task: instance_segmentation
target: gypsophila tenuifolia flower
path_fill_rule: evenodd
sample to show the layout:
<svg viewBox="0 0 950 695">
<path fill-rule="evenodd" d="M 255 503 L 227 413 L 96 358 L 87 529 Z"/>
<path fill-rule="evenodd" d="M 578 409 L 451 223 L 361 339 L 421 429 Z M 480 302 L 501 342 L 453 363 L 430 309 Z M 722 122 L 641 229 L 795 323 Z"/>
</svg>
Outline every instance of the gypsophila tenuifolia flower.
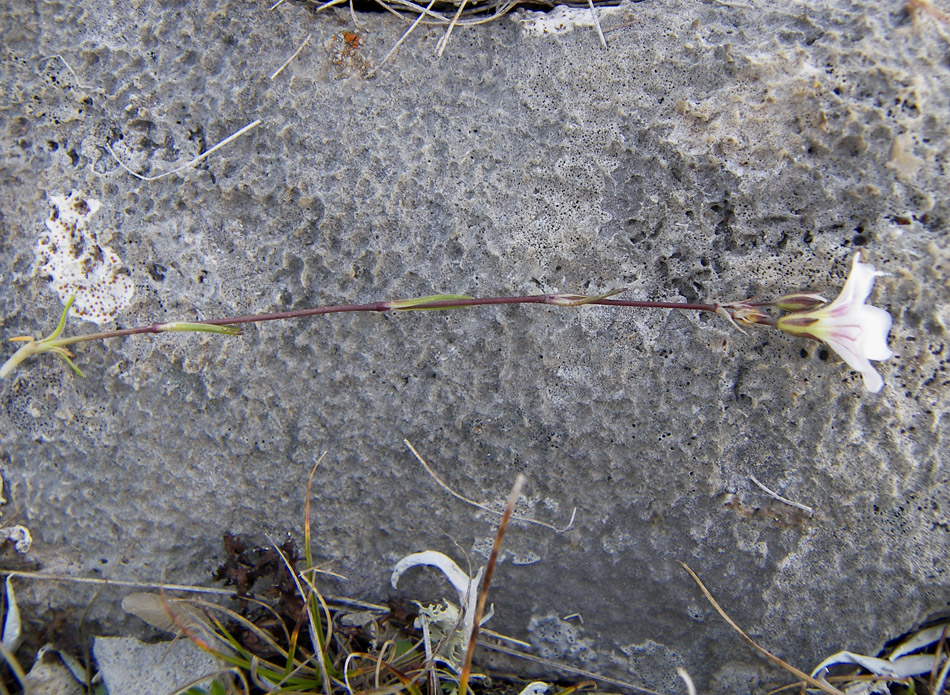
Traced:
<svg viewBox="0 0 950 695">
<path fill-rule="evenodd" d="M 822 341 L 835 352 L 853 369 L 861 373 L 867 390 L 871 392 L 879 392 L 883 386 L 883 379 L 871 364 L 869 360 L 884 360 L 894 355 L 886 344 L 893 318 L 886 310 L 865 304 L 877 276 L 885 274 L 862 262 L 860 252 L 854 256 L 851 271 L 839 296 L 830 303 L 808 311 L 800 311 L 786 315 L 778 320 L 777 327 L 790 334 L 809 337 Z"/>
</svg>

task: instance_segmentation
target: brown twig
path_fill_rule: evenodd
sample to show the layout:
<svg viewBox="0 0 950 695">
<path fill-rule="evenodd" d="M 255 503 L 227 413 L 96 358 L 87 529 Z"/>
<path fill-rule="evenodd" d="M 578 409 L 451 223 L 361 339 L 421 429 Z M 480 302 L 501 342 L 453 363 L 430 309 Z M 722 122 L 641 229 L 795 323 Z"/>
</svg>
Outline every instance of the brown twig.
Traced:
<svg viewBox="0 0 950 695">
<path fill-rule="evenodd" d="M 523 474 L 518 474 L 510 492 L 506 507 L 496 532 L 484 579 L 481 588 L 473 625 L 459 681 L 458 695 L 467 695 L 469 677 L 480 624 L 486 603 L 488 590 L 508 523 L 526 478 Z"/>
<path fill-rule="evenodd" d="M 820 689 L 830 695 L 844 695 L 842 691 L 827 684 L 815 678 L 786 662 L 759 645 L 736 624 L 720 606 L 693 570 L 683 562 L 678 562 L 696 583 L 706 598 L 723 619 L 755 649 L 773 663 L 781 667 L 812 686 Z"/>
</svg>

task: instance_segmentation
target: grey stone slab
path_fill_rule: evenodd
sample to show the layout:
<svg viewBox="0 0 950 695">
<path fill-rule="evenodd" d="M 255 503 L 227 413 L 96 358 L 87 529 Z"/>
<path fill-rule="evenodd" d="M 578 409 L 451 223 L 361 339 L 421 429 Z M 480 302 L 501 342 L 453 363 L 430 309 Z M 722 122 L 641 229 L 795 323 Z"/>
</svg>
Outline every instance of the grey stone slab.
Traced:
<svg viewBox="0 0 950 695">
<path fill-rule="evenodd" d="M 96 637 L 94 643 L 94 653 L 96 662 L 109 695 L 167 695 L 210 674 L 214 674 L 222 668 L 214 658 L 204 652 L 187 639 L 147 644 L 136 639 L 127 637 Z"/>
<path fill-rule="evenodd" d="M 637 299 L 728 301 L 813 288 L 835 295 L 858 247 L 883 271 L 873 299 L 896 317 L 882 394 L 866 394 L 859 377 L 818 346 L 761 328 L 742 335 L 718 318 L 657 311 L 517 307 L 385 315 L 345 315 L 250 327 L 241 339 L 168 335 L 79 347 L 80 380 L 51 358 L 32 361 L 0 385 L 0 447 L 5 478 L 35 540 L 31 555 L 48 570 L 123 579 L 205 582 L 222 557 L 219 538 L 226 530 L 266 539 L 301 534 L 306 476 L 318 457 L 312 521 L 316 556 L 349 578 L 327 591 L 379 599 L 388 595 L 388 571 L 400 556 L 429 547 L 484 562 L 494 519 L 441 492 L 402 444 L 407 437 L 454 489 L 481 502 L 500 504 L 518 471 L 529 476 L 523 512 L 562 526 L 577 507 L 575 527 L 561 535 L 536 526 L 513 526 L 492 590 L 494 628 L 535 642 L 541 653 L 669 692 L 681 689 L 672 669 L 683 664 L 704 691 L 747 692 L 785 677 L 766 666 L 715 616 L 677 562 L 688 561 L 738 622 L 767 647 L 805 669 L 842 647 L 867 653 L 948 604 L 947 394 L 948 250 L 948 29 L 939 17 L 893 2 L 671 2 L 638 2 L 604 18 L 607 51 L 590 28 L 535 38 L 511 20 L 455 31 L 442 58 L 434 56 L 441 28 L 421 25 L 372 80 L 358 76 L 388 53 L 406 27 L 387 15 L 359 15 L 363 35 L 356 53 L 342 55 L 351 17 L 290 1 L 269 12 L 266 3 L 6 3 L 1 11 L 0 312 L 4 337 L 49 332 L 62 307 L 45 279 L 32 276 L 33 248 L 49 211 L 46 199 L 75 189 L 103 203 L 91 224 L 128 267 L 137 289 L 118 326 L 453 292 L 482 296 L 545 292 L 600 292 L 622 284 Z M 123 171 L 104 148 L 106 142 L 135 170 L 149 176 L 174 169 L 258 117 L 263 124 L 184 173 L 146 183 Z M 404 577 L 399 590 L 434 597 L 451 590 L 418 575 Z M 815 508 L 813 518 L 773 500 L 751 482 L 752 475 L 779 493 Z M 89 594 L 60 589 L 50 597 L 37 585 L 35 599 L 84 606 Z M 119 621 L 117 603 L 98 600 L 92 618 Z M 275 80 L 268 79 L 310 33 L 311 42 Z"/>
</svg>

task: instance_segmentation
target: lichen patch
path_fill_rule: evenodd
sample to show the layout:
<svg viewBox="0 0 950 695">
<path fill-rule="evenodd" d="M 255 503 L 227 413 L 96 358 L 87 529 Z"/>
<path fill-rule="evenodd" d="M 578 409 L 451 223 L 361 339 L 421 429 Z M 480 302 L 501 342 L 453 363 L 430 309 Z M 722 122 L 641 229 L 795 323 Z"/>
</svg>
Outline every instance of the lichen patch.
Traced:
<svg viewBox="0 0 950 695">
<path fill-rule="evenodd" d="M 523 33 L 529 36 L 538 37 L 567 33 L 572 31 L 576 28 L 596 27 L 594 15 L 588 7 L 573 7 L 558 5 L 551 11 L 534 11 L 522 10 L 512 15 L 513 19 L 520 25 Z M 601 18 L 608 16 L 626 13 L 626 6 L 599 6 L 596 11 Z"/>
<path fill-rule="evenodd" d="M 45 223 L 47 230 L 39 236 L 35 249 L 36 257 L 36 273 L 50 278 L 50 285 L 57 293 L 64 304 L 75 293 L 76 298 L 69 315 L 99 324 L 111 322 L 120 311 L 129 305 L 134 289 L 130 275 L 111 248 L 100 245 L 95 231 L 89 227 L 89 220 L 101 207 L 100 201 L 91 198 L 85 199 L 75 189 L 67 196 L 50 196 L 51 212 Z"/>
</svg>

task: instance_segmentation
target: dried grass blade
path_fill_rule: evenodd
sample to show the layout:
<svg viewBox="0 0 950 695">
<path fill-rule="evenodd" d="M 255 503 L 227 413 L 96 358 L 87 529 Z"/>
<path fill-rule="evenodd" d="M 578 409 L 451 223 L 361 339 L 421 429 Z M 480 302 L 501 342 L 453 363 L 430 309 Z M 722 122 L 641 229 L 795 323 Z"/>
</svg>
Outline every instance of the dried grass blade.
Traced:
<svg viewBox="0 0 950 695">
<path fill-rule="evenodd" d="M 738 626 L 720 606 L 693 570 L 683 562 L 679 562 L 698 586 L 706 598 L 723 619 L 755 649 L 773 663 L 788 671 L 803 681 L 831 695 L 844 695 L 842 691 L 827 684 L 817 679 L 789 664 L 759 645 Z"/>
<path fill-rule="evenodd" d="M 177 690 L 174 695 L 178 695 L 182 693 L 188 693 L 192 688 L 199 687 L 207 680 L 216 678 L 221 675 L 230 674 L 236 675 L 242 685 L 244 695 L 250 695 L 250 687 L 241 669 L 236 667 L 221 669 L 204 675 L 184 685 Z"/>
<path fill-rule="evenodd" d="M 170 171 L 161 174 L 150 176 L 144 176 L 135 172 L 123 162 L 119 159 L 107 141 L 105 147 L 109 153 L 121 167 L 128 173 L 140 180 L 147 182 L 155 181 L 188 169 L 198 164 L 217 150 L 259 125 L 262 121 L 260 118 L 242 128 L 188 162 Z"/>
<path fill-rule="evenodd" d="M 601 26 L 599 18 L 594 5 L 593 0 L 588 0 L 588 4 L 590 9 L 594 24 L 600 40 L 604 49 L 608 48 L 605 36 Z"/>
<path fill-rule="evenodd" d="M 486 569 L 474 618 L 474 622 L 460 676 L 458 691 L 459 695 L 467 695 L 468 686 L 479 627 L 486 605 L 488 589 L 493 576 L 494 570 L 508 523 L 525 481 L 525 476 L 519 473 L 513 485 L 507 501 L 505 509 L 496 532 L 489 560 Z"/>
<path fill-rule="evenodd" d="M 645 687 L 599 674 L 594 672 L 560 663 L 553 660 L 531 654 L 496 643 L 481 641 L 479 646 L 540 665 L 550 669 L 594 680 L 601 683 L 616 686 L 623 689 L 646 695 L 664 695 L 658 692 Z"/>
<path fill-rule="evenodd" d="M 51 574 L 42 572 L 11 570 L 0 569 L 0 576 L 6 575 L 33 579 L 83 584 L 90 584 L 103 587 L 110 586 L 182 592 L 200 593 L 227 596 L 231 596 L 234 592 L 230 590 L 178 584 L 163 584 L 159 582 L 144 582 L 121 580 L 116 580 L 88 577 L 77 577 Z"/>
<path fill-rule="evenodd" d="M 286 556 L 275 543 L 271 540 L 272 545 L 284 563 L 302 599 L 308 607 L 307 612 L 312 641 L 316 651 L 315 656 L 319 665 L 325 693 L 332 693 L 330 676 L 327 667 L 326 643 L 324 641 L 319 615 L 314 616 L 311 607 L 311 596 L 303 590 L 296 572 Z M 328 626 L 333 623 L 329 620 Z"/>
<path fill-rule="evenodd" d="M 447 45 L 449 39 L 455 27 L 458 23 L 466 4 L 467 0 L 462 0 L 457 11 L 448 27 L 446 32 L 440 40 L 437 47 L 437 56 L 441 58 Z"/>
<path fill-rule="evenodd" d="M 243 616 L 224 606 L 210 602 L 194 599 L 191 603 L 223 614 L 243 627 L 260 639 L 281 656 L 286 657 L 288 652 L 275 641 L 271 635 Z M 216 636 L 226 642 L 232 647 L 241 651 L 245 651 L 238 641 L 226 631 L 220 621 L 212 615 L 208 617 L 215 623 L 216 631 L 221 633 Z M 259 601 L 258 605 L 265 605 Z M 183 628 L 179 625 L 179 630 Z"/>
<path fill-rule="evenodd" d="M 449 494 L 457 499 L 488 513 L 499 516 L 501 513 L 485 505 L 464 496 L 454 490 L 440 478 L 425 460 L 408 440 L 404 439 L 404 443 L 435 482 Z M 560 528 L 546 522 L 513 514 L 510 519 L 520 522 L 534 524 L 551 530 L 558 535 L 572 529 L 578 508 L 574 507 L 572 511 L 571 517 L 566 527 Z"/>
<path fill-rule="evenodd" d="M 409 27 L 381 61 L 366 74 L 367 79 L 373 77 L 378 70 L 385 64 L 423 19 L 424 14 L 420 13 L 416 19 Z M 431 0 L 425 10 L 428 12 L 434 4 L 435 0 Z"/>
<path fill-rule="evenodd" d="M 306 46 L 312 38 L 312 33 L 308 33 L 305 39 L 292 55 L 269 77 L 273 80 L 295 59 Z"/>
<path fill-rule="evenodd" d="M 304 548 L 305 560 L 307 565 L 306 569 L 309 570 L 314 567 L 311 543 L 310 508 L 311 502 L 311 495 L 313 480 L 316 471 L 326 454 L 325 451 L 315 463 L 311 470 L 309 475 L 306 489 L 305 508 Z"/>
</svg>

